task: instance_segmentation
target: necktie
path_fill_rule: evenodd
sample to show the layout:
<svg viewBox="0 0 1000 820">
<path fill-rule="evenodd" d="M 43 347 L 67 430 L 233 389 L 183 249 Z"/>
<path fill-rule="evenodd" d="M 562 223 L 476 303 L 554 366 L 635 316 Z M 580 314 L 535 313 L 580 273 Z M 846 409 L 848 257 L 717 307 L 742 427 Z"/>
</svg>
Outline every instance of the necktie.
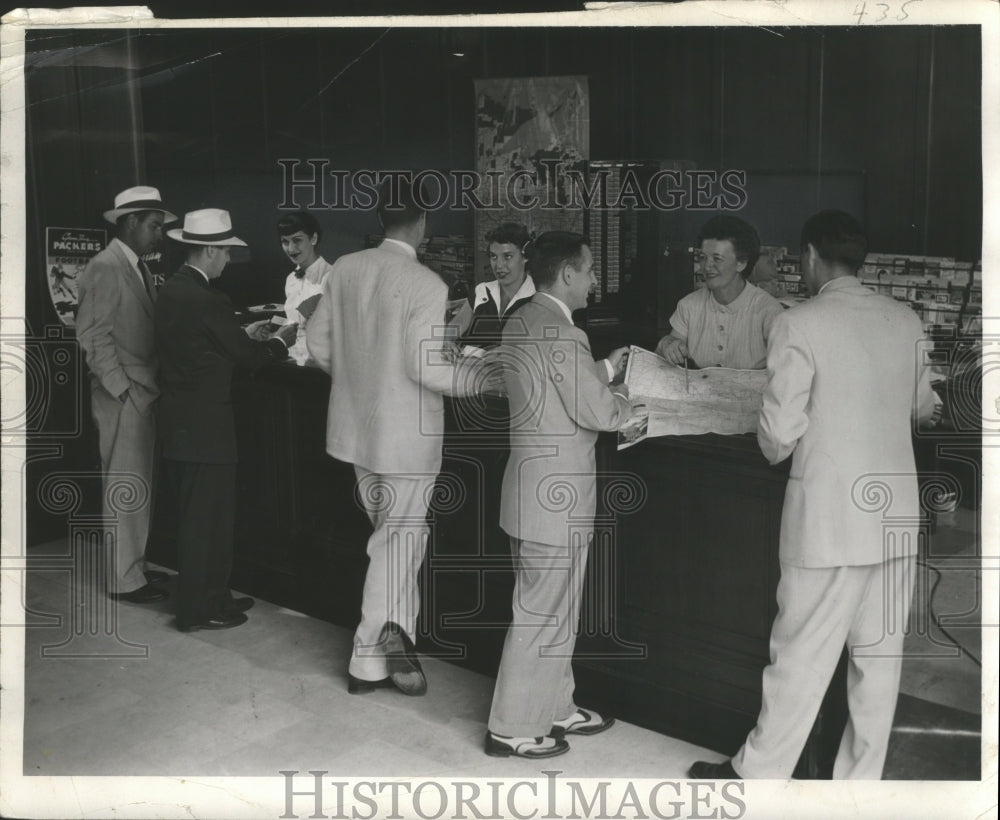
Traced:
<svg viewBox="0 0 1000 820">
<path fill-rule="evenodd" d="M 152 275 L 148 267 L 144 261 L 140 259 L 138 263 L 139 270 L 148 296 L 152 299 L 154 290 L 153 285 Z"/>
</svg>

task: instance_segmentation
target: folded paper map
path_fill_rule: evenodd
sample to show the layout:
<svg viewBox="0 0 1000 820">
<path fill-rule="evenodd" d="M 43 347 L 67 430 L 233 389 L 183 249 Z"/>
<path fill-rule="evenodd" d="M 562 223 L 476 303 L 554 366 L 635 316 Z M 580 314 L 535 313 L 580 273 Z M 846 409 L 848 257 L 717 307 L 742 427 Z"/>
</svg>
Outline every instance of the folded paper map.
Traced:
<svg viewBox="0 0 1000 820">
<path fill-rule="evenodd" d="M 763 394 L 767 381 L 767 371 L 712 368 L 687 371 L 644 349 L 632 346 L 630 350 L 625 377 L 631 399 L 638 409 L 619 431 L 619 450 L 649 437 L 668 435 L 694 435 L 706 433 L 737 434 L 755 431 Z"/>
</svg>

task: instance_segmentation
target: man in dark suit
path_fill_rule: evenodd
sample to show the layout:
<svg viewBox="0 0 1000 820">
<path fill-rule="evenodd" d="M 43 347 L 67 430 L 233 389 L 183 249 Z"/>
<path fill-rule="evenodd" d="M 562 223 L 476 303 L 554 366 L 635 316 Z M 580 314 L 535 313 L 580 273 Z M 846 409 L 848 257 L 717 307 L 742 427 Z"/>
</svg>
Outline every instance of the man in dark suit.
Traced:
<svg viewBox="0 0 1000 820">
<path fill-rule="evenodd" d="M 75 329 L 90 372 L 92 417 L 97 426 L 103 483 L 129 481 L 137 497 L 146 499 L 129 511 L 109 507 L 109 492 L 104 493 L 104 520 L 114 522 L 113 551 L 109 558 L 106 576 L 107 592 L 111 598 L 145 605 L 169 597 L 161 585 L 167 579 L 165 573 L 145 570 L 145 550 L 149 530 L 154 466 L 155 429 L 154 404 L 158 394 L 153 334 L 153 316 L 156 293 L 147 267 L 140 259 L 160 245 L 163 224 L 177 219 L 163 207 L 158 189 L 138 185 L 115 196 L 115 207 L 103 216 L 118 229 L 108 247 L 90 260 L 79 280 L 79 304 Z"/>
<path fill-rule="evenodd" d="M 253 605 L 253 598 L 233 598 L 228 586 L 232 563 L 235 510 L 237 447 L 231 397 L 232 374 L 236 367 L 251 370 L 287 357 L 287 343 L 295 339 L 296 325 L 288 325 L 268 341 L 252 341 L 238 323 L 229 297 L 211 288 L 210 281 L 219 277 L 229 260 L 230 246 L 246 246 L 233 234 L 229 212 L 217 209 L 205 209 L 185 214 L 183 229 L 168 230 L 168 237 L 187 245 L 187 263 L 162 286 L 155 310 L 155 344 L 160 363 L 161 408 L 159 425 L 164 462 L 162 472 L 176 504 L 178 553 L 177 626 L 182 630 L 231 628 L 247 622 L 245 611 Z"/>
</svg>

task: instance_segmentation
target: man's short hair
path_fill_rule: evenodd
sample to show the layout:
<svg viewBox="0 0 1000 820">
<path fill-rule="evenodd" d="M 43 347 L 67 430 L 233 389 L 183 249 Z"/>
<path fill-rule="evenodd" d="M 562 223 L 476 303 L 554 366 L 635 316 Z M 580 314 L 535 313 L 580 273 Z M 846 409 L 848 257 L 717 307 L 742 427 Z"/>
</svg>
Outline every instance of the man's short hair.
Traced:
<svg viewBox="0 0 1000 820">
<path fill-rule="evenodd" d="M 711 218 L 704 224 L 698 234 L 696 243 L 699 248 L 704 240 L 711 239 L 731 242 L 738 261 L 747 261 L 741 273 L 744 279 L 748 278 L 752 272 L 760 254 L 760 240 L 756 229 L 746 221 L 737 217 L 729 215 L 720 215 Z"/>
<path fill-rule="evenodd" d="M 303 211 L 283 214 L 278 220 L 277 227 L 279 237 L 284 237 L 302 231 L 309 237 L 316 235 L 318 242 L 322 235 L 322 230 L 317 220 L 310 213 Z"/>
<path fill-rule="evenodd" d="M 819 257 L 828 263 L 844 266 L 856 273 L 866 258 L 868 239 L 860 223 L 848 213 L 837 210 L 827 210 L 818 213 L 809 218 L 803 226 L 801 234 L 801 253 L 806 254 L 808 244 L 815 248 Z"/>
<path fill-rule="evenodd" d="M 379 219 L 385 232 L 397 228 L 406 228 L 414 223 L 427 211 L 418 204 L 414 196 L 412 181 L 404 177 L 396 177 L 395 181 L 391 178 L 385 180 L 379 188 L 377 211 Z M 421 197 L 422 202 L 427 198 Z"/>
<path fill-rule="evenodd" d="M 589 245 L 588 238 L 578 233 L 563 231 L 548 231 L 528 243 L 526 253 L 528 270 L 537 286 L 549 287 L 556 282 L 559 272 L 566 262 L 578 269 L 582 261 L 582 248 Z"/>
</svg>

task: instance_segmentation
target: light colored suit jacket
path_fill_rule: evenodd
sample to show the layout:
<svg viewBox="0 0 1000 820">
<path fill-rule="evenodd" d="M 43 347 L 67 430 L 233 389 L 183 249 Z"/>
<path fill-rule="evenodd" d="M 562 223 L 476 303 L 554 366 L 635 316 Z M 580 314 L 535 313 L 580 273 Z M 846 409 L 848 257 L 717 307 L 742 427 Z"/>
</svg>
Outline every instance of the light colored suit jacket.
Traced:
<svg viewBox="0 0 1000 820">
<path fill-rule="evenodd" d="M 474 376 L 482 366 L 476 361 L 453 365 L 440 356 L 444 340 L 447 287 L 437 274 L 420 264 L 393 241 L 339 258 L 323 284 L 323 295 L 308 323 L 306 337 L 309 353 L 332 377 L 327 427 L 327 452 L 334 457 L 382 474 L 409 472 L 434 475 L 440 470 L 443 427 L 443 394 L 464 395 L 476 388 Z"/>
<path fill-rule="evenodd" d="M 147 413 L 159 393 L 156 380 L 157 368 L 154 343 L 153 321 L 155 289 L 149 281 L 149 293 L 123 252 L 115 242 L 91 259 L 80 277 L 78 289 L 79 305 L 76 320 L 76 334 L 94 381 L 115 398 L 129 389 L 131 399 L 141 413 Z"/>
<path fill-rule="evenodd" d="M 592 531 L 596 508 L 595 443 L 598 431 L 613 431 L 630 416 L 630 401 L 610 391 L 605 362 L 594 362 L 586 334 L 570 322 L 557 304 L 543 294 L 536 294 L 505 324 L 501 353 L 510 408 L 510 455 L 503 478 L 500 525 L 511 537 L 553 545 L 586 544 Z"/>
<path fill-rule="evenodd" d="M 793 454 L 782 516 L 779 555 L 783 562 L 806 568 L 875 564 L 893 557 L 915 554 L 918 507 L 917 482 L 911 435 L 913 417 L 928 418 L 935 403 L 927 369 L 920 360 L 921 322 L 908 307 L 863 287 L 853 276 L 834 279 L 817 297 L 780 315 L 774 323 L 769 340 L 767 365 L 769 378 L 758 423 L 758 440 L 765 457 L 774 464 Z"/>
</svg>

